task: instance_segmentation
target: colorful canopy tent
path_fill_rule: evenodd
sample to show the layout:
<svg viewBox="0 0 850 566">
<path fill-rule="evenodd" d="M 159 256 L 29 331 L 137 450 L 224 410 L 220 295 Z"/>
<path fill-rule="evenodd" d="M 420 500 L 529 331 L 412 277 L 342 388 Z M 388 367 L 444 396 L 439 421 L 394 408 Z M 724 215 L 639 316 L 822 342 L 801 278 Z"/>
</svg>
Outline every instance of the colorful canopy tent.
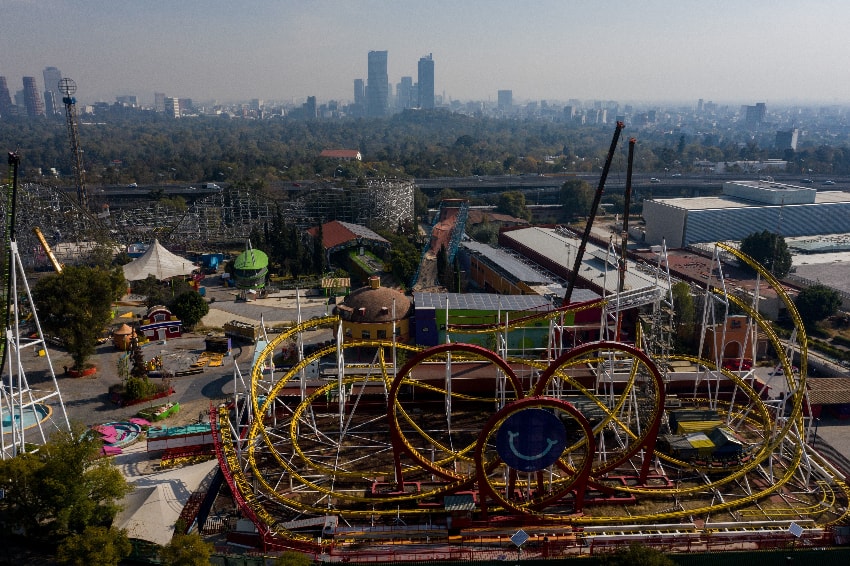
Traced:
<svg viewBox="0 0 850 566">
<path fill-rule="evenodd" d="M 170 252 L 156 240 L 142 256 L 123 267 L 125 277 L 128 281 L 145 280 L 149 275 L 153 275 L 159 280 L 164 280 L 173 277 L 191 274 L 198 267 L 188 260 Z"/>
</svg>

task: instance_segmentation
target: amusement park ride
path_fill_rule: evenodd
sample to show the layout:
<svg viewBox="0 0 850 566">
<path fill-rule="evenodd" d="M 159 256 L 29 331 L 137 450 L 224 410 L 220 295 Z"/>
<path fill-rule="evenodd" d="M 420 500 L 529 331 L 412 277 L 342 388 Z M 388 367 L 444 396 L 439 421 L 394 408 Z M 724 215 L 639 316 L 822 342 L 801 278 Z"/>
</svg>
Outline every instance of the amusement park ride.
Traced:
<svg viewBox="0 0 850 566">
<path fill-rule="evenodd" d="M 4 250 L 6 254 L 4 264 L 3 290 L 6 307 L 5 330 L 2 357 L 3 379 L 0 389 L 0 456 L 4 459 L 35 449 L 46 441 L 54 430 L 70 431 L 70 426 L 44 337 L 33 303 L 16 239 L 16 204 L 18 188 L 18 170 L 20 159 L 16 153 L 9 153 L 9 182 L 6 188 Z M 42 389 L 31 388 L 26 373 L 33 355 L 45 358 L 47 367 L 47 379 L 41 382 Z"/>
<path fill-rule="evenodd" d="M 698 350 L 689 354 L 673 353 L 672 285 L 663 245 L 657 253 L 654 288 L 630 290 L 623 286 L 627 215 L 619 250 L 612 238 L 607 262 L 619 280 L 614 292 L 592 302 L 572 303 L 573 279 L 560 307 L 512 320 L 501 314 L 490 324 L 450 324 L 446 315 L 446 343 L 427 348 L 386 339 L 347 338 L 337 315 L 306 321 L 259 345 L 247 380 L 236 364 L 234 401 L 210 412 L 219 465 L 243 516 L 250 518 L 265 549 L 298 548 L 315 552 L 379 546 L 400 540 L 412 545 L 488 544 L 496 537 L 520 533 L 551 537 L 565 546 L 660 537 L 677 546 L 721 536 L 728 540 L 797 540 L 825 546 L 832 527 L 848 520 L 850 492 L 844 475 L 808 442 L 814 431 L 806 394 L 807 337 L 794 305 L 779 282 L 755 261 L 729 245 L 718 243 L 705 287 L 690 289 L 702 311 Z M 0 408 L 2 415 L 2 457 L 11 457 L 45 440 L 51 427 L 70 428 L 25 277 L 16 239 L 17 155 L 10 154 L 10 178 L 5 206 L 5 298 L 8 306 Z M 757 308 L 726 288 L 721 257 L 753 268 L 784 303 L 796 327 L 790 339 L 780 339 Z M 754 359 L 756 335 L 766 337 L 783 371 L 763 383 L 745 361 Z M 41 393 L 30 388 L 24 370 L 26 351 L 44 353 L 54 390 Z M 546 347 L 519 353 L 509 348 L 511 333 L 521 333 L 529 323 L 549 329 Z M 591 309 L 600 311 L 599 340 L 575 343 L 574 313 Z M 303 333 L 322 326 L 335 332 L 334 344 L 304 355 Z M 725 355 L 732 315 L 745 326 L 736 368 Z M 286 371 L 275 370 L 275 351 L 296 343 L 298 362 Z M 598 204 L 622 126 L 619 122 L 594 202 Z M 481 334 L 489 347 L 452 341 L 452 335 Z M 78 208 L 88 206 L 79 163 L 77 173 Z M 94 233 L 91 215 L 81 214 L 79 234 Z M 316 377 L 307 377 L 307 367 L 334 367 Z M 51 207 L 25 207 L 32 216 Z M 58 211 L 68 204 L 51 195 Z M 257 218 L 257 210 L 245 208 L 246 217 Z M 62 91 L 72 101 L 71 84 Z M 624 313 L 637 313 L 627 325 Z M 35 198 L 38 188 L 23 191 Z M 800 358 L 793 372 L 792 354 Z M 59 225 L 46 225 L 48 235 Z"/>
<path fill-rule="evenodd" d="M 570 303 L 526 318 L 470 325 L 446 325 L 447 343 L 429 348 L 388 340 L 346 339 L 338 316 L 303 322 L 259 347 L 248 381 L 235 369 L 236 393 L 233 402 L 213 412 L 213 429 L 221 468 L 243 515 L 251 519 L 265 548 L 300 548 L 318 552 L 370 552 L 391 541 L 404 541 L 408 548 L 465 543 L 464 551 L 519 532 L 577 546 L 627 540 L 665 540 L 672 545 L 697 544 L 712 537 L 729 541 L 802 540 L 807 544 L 827 544 L 832 526 L 848 520 L 848 489 L 844 475 L 808 443 L 812 427 L 806 392 L 806 335 L 793 303 L 775 277 L 736 248 L 717 243 L 710 279 L 703 288 L 691 290 L 704 312 L 698 352 L 688 355 L 672 353 L 672 299 L 663 247 L 654 270 L 662 285 L 650 293 L 618 290 L 592 303 Z M 797 328 L 790 340 L 781 340 L 756 308 L 729 291 L 724 283 L 721 255 L 751 267 L 778 293 Z M 313 328 L 332 327 L 336 343 L 306 356 L 287 372 L 274 370 L 275 351 Z M 767 337 L 784 371 L 765 384 L 745 365 L 758 333 Z M 520 331 L 531 319 L 550 328 L 548 346 L 524 357 L 507 349 L 509 333 Z M 573 313 L 590 308 L 602 310 L 600 341 L 569 344 Z M 739 365 L 731 371 L 723 361 L 727 322 L 735 311 L 746 324 Z M 450 341 L 452 333 L 490 335 L 492 348 Z M 621 314 L 629 308 L 641 311 L 628 342 L 624 340 Z M 336 369 L 319 378 L 307 378 L 304 369 L 322 359 Z M 372 364 L 348 363 L 354 352 L 373 355 Z M 792 371 L 790 352 L 799 354 L 799 373 Z"/>
</svg>

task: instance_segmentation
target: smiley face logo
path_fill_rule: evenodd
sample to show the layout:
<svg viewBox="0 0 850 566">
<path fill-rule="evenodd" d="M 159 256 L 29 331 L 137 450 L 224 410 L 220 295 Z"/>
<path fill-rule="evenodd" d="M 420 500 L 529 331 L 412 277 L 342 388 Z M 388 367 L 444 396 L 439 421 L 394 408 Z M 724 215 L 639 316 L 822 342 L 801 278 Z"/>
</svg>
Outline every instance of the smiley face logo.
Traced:
<svg viewBox="0 0 850 566">
<path fill-rule="evenodd" d="M 501 424 L 496 435 L 496 449 L 502 460 L 510 467 L 520 471 L 530 472 L 541 470 L 553 464 L 561 455 L 566 445 L 566 432 L 561 420 L 551 411 L 539 408 L 528 408 L 513 413 Z"/>
</svg>

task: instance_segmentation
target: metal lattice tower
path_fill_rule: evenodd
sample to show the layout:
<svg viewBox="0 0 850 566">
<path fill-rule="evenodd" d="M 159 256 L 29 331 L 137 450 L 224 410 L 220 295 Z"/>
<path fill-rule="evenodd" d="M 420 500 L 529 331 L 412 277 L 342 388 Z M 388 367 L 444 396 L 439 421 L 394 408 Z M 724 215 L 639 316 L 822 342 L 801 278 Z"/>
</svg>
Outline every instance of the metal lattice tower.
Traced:
<svg viewBox="0 0 850 566">
<path fill-rule="evenodd" d="M 657 282 L 664 281 L 665 292 L 658 293 L 649 313 L 639 316 L 645 331 L 643 338 L 643 349 L 652 356 L 663 375 L 667 374 L 669 362 L 669 357 L 673 350 L 673 344 L 675 332 L 674 324 L 673 281 L 669 271 L 666 242 L 663 242 L 657 251 L 656 264 L 653 271 Z"/>
<path fill-rule="evenodd" d="M 88 196 L 84 178 L 84 172 L 82 156 L 82 150 L 80 146 L 76 108 L 76 100 L 73 96 L 77 88 L 75 82 L 69 78 L 63 78 L 59 81 L 58 88 L 63 95 L 63 100 L 66 110 L 66 118 L 72 158 L 72 166 L 77 194 L 78 200 L 80 205 L 84 210 L 88 210 Z"/>
<path fill-rule="evenodd" d="M 54 430 L 70 431 L 70 426 L 28 284 L 15 237 L 18 155 L 10 152 L 9 159 L 11 181 L 7 187 L 5 214 L 6 277 L 3 282 L 7 308 L 7 312 L 3 346 L 3 380 L 0 386 L 0 458 L 6 459 L 27 451 L 34 445 L 44 444 Z M 41 383 L 42 389 L 32 389 L 27 380 L 25 367 L 34 356 L 23 354 L 28 351 L 45 358 L 49 375 L 52 380 Z"/>
</svg>

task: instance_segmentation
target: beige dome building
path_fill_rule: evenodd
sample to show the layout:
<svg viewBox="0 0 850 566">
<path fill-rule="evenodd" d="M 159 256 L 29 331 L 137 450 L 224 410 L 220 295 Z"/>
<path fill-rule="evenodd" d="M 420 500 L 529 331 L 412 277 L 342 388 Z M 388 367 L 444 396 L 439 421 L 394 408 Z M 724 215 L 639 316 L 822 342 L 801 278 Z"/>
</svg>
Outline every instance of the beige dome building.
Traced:
<svg viewBox="0 0 850 566">
<path fill-rule="evenodd" d="M 396 341 L 405 342 L 410 341 L 410 326 L 409 319 L 412 303 L 411 298 L 393 289 L 381 287 L 379 277 L 373 275 L 369 280 L 369 285 L 351 292 L 336 309 L 341 319 L 345 338 L 356 340 L 392 340 L 393 324 L 395 322 Z"/>
</svg>

